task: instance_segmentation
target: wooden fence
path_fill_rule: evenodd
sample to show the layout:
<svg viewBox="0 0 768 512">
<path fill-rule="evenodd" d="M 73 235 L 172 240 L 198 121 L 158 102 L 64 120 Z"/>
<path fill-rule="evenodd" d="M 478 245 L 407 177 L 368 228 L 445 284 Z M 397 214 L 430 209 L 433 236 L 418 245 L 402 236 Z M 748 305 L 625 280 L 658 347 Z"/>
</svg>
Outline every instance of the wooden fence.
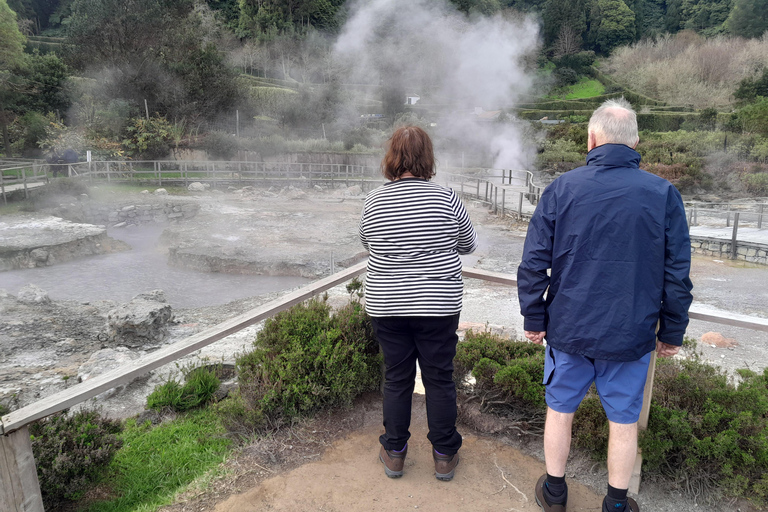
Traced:
<svg viewBox="0 0 768 512">
<path fill-rule="evenodd" d="M 2 195 L 4 205 L 7 204 L 7 196 L 11 193 L 17 190 L 23 190 L 25 199 L 29 197 L 29 190 L 43 185 L 49 181 L 48 170 L 48 165 L 42 163 L 32 162 L 25 165 L 6 167 L 0 168 L 0 192 Z"/>
<path fill-rule="evenodd" d="M 30 423 L 69 408 L 112 388 L 129 382 L 141 375 L 219 340 L 244 328 L 259 322 L 365 272 L 367 262 L 363 261 L 342 271 L 313 283 L 273 301 L 169 346 L 147 355 L 122 367 L 98 376 L 15 411 L 0 418 L 0 512 L 43 512 L 43 507 L 28 427 Z M 768 319 L 738 315 L 724 316 L 699 312 L 692 308 L 690 318 L 768 332 Z M 463 275 L 467 278 L 474 278 L 516 287 L 516 278 L 512 275 L 472 268 L 463 268 Z M 641 428 L 646 428 L 652 391 L 654 364 L 650 367 L 640 424 Z M 631 489 L 635 492 L 639 492 L 641 457 L 639 452 Z"/>
</svg>

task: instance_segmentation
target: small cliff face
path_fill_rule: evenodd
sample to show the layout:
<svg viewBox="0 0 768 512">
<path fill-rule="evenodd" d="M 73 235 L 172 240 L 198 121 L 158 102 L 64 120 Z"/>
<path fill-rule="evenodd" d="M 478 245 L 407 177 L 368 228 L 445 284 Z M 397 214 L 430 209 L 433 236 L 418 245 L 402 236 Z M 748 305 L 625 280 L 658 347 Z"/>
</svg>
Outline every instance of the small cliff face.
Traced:
<svg viewBox="0 0 768 512">
<path fill-rule="evenodd" d="M 24 215 L 4 217 L 0 224 L 0 271 L 47 266 L 57 263 L 76 259 L 85 256 L 127 250 L 131 249 L 128 245 L 107 236 L 106 227 L 72 222 L 51 216 Z"/>
</svg>

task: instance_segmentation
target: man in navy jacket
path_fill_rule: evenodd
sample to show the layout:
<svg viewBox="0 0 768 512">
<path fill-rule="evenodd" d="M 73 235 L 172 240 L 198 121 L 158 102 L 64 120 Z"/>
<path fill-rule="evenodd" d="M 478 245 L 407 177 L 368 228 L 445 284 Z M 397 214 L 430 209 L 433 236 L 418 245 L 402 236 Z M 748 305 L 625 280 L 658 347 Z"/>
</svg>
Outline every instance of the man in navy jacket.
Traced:
<svg viewBox="0 0 768 512">
<path fill-rule="evenodd" d="M 655 348 L 659 356 L 670 357 L 679 351 L 688 322 L 688 309 L 692 300 L 690 278 L 690 244 L 685 212 L 680 194 L 670 182 L 639 169 L 640 156 L 634 149 L 639 141 L 636 116 L 629 103 L 623 99 L 607 101 L 594 112 L 589 123 L 587 165 L 565 173 L 546 188 L 530 222 L 521 265 L 518 270 L 518 290 L 526 337 L 538 345 L 547 340 L 544 381 L 548 408 L 544 439 L 547 472 L 536 485 L 536 499 L 544 511 L 564 511 L 567 498 L 565 467 L 570 448 L 572 423 L 575 411 L 594 381 L 610 424 L 608 456 L 608 491 L 602 507 L 607 512 L 639 511 L 637 503 L 626 495 L 637 452 L 637 426 L 651 353 Z"/>
</svg>

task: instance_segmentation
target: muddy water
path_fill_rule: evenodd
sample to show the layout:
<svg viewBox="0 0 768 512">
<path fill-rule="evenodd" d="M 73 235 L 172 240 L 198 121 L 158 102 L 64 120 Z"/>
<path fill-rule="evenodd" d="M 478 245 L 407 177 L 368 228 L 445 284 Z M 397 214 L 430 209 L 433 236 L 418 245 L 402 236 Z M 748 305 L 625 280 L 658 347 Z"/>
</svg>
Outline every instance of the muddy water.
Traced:
<svg viewBox="0 0 768 512">
<path fill-rule="evenodd" d="M 163 290 L 169 303 L 175 308 L 199 307 L 217 305 L 247 297 L 288 289 L 308 283 L 308 279 L 296 277 L 240 275 L 213 273 L 201 273 L 192 270 L 168 267 L 166 253 L 157 249 L 157 243 L 162 232 L 162 227 L 149 226 L 138 228 L 109 229 L 109 236 L 124 241 L 132 247 L 131 251 L 89 257 L 48 267 L 0 272 L 0 287 L 15 295 L 24 285 L 33 284 L 45 290 L 53 300 L 76 300 L 85 302 L 99 300 L 127 301 L 140 293 L 155 289 Z"/>
</svg>

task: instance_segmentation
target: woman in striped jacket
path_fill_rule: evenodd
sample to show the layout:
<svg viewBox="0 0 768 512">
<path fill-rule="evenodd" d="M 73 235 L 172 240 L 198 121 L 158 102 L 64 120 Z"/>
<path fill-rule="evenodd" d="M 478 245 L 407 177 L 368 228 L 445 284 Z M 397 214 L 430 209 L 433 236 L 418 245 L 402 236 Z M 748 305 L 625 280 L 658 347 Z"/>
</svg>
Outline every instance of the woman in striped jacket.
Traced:
<svg viewBox="0 0 768 512">
<path fill-rule="evenodd" d="M 360 223 L 360 239 L 370 254 L 365 287 L 366 312 L 372 317 L 374 331 L 383 353 L 386 366 L 383 407 L 385 433 L 381 437 L 380 460 L 385 464 L 385 473 L 392 478 L 401 476 L 406 455 L 417 359 L 425 388 L 429 438 L 432 444 L 436 478 L 447 481 L 453 478 L 462 439 L 455 426 L 457 411 L 455 386 L 453 380 L 453 364 L 458 338 L 456 334 L 462 303 L 463 286 L 459 254 L 469 254 L 476 249 L 476 234 L 464 206 L 453 190 L 430 182 L 435 173 L 433 146 L 428 134 L 419 127 L 406 126 L 396 130 L 389 140 L 386 154 L 382 162 L 382 171 L 390 182 L 370 193 L 366 199 Z"/>
</svg>

